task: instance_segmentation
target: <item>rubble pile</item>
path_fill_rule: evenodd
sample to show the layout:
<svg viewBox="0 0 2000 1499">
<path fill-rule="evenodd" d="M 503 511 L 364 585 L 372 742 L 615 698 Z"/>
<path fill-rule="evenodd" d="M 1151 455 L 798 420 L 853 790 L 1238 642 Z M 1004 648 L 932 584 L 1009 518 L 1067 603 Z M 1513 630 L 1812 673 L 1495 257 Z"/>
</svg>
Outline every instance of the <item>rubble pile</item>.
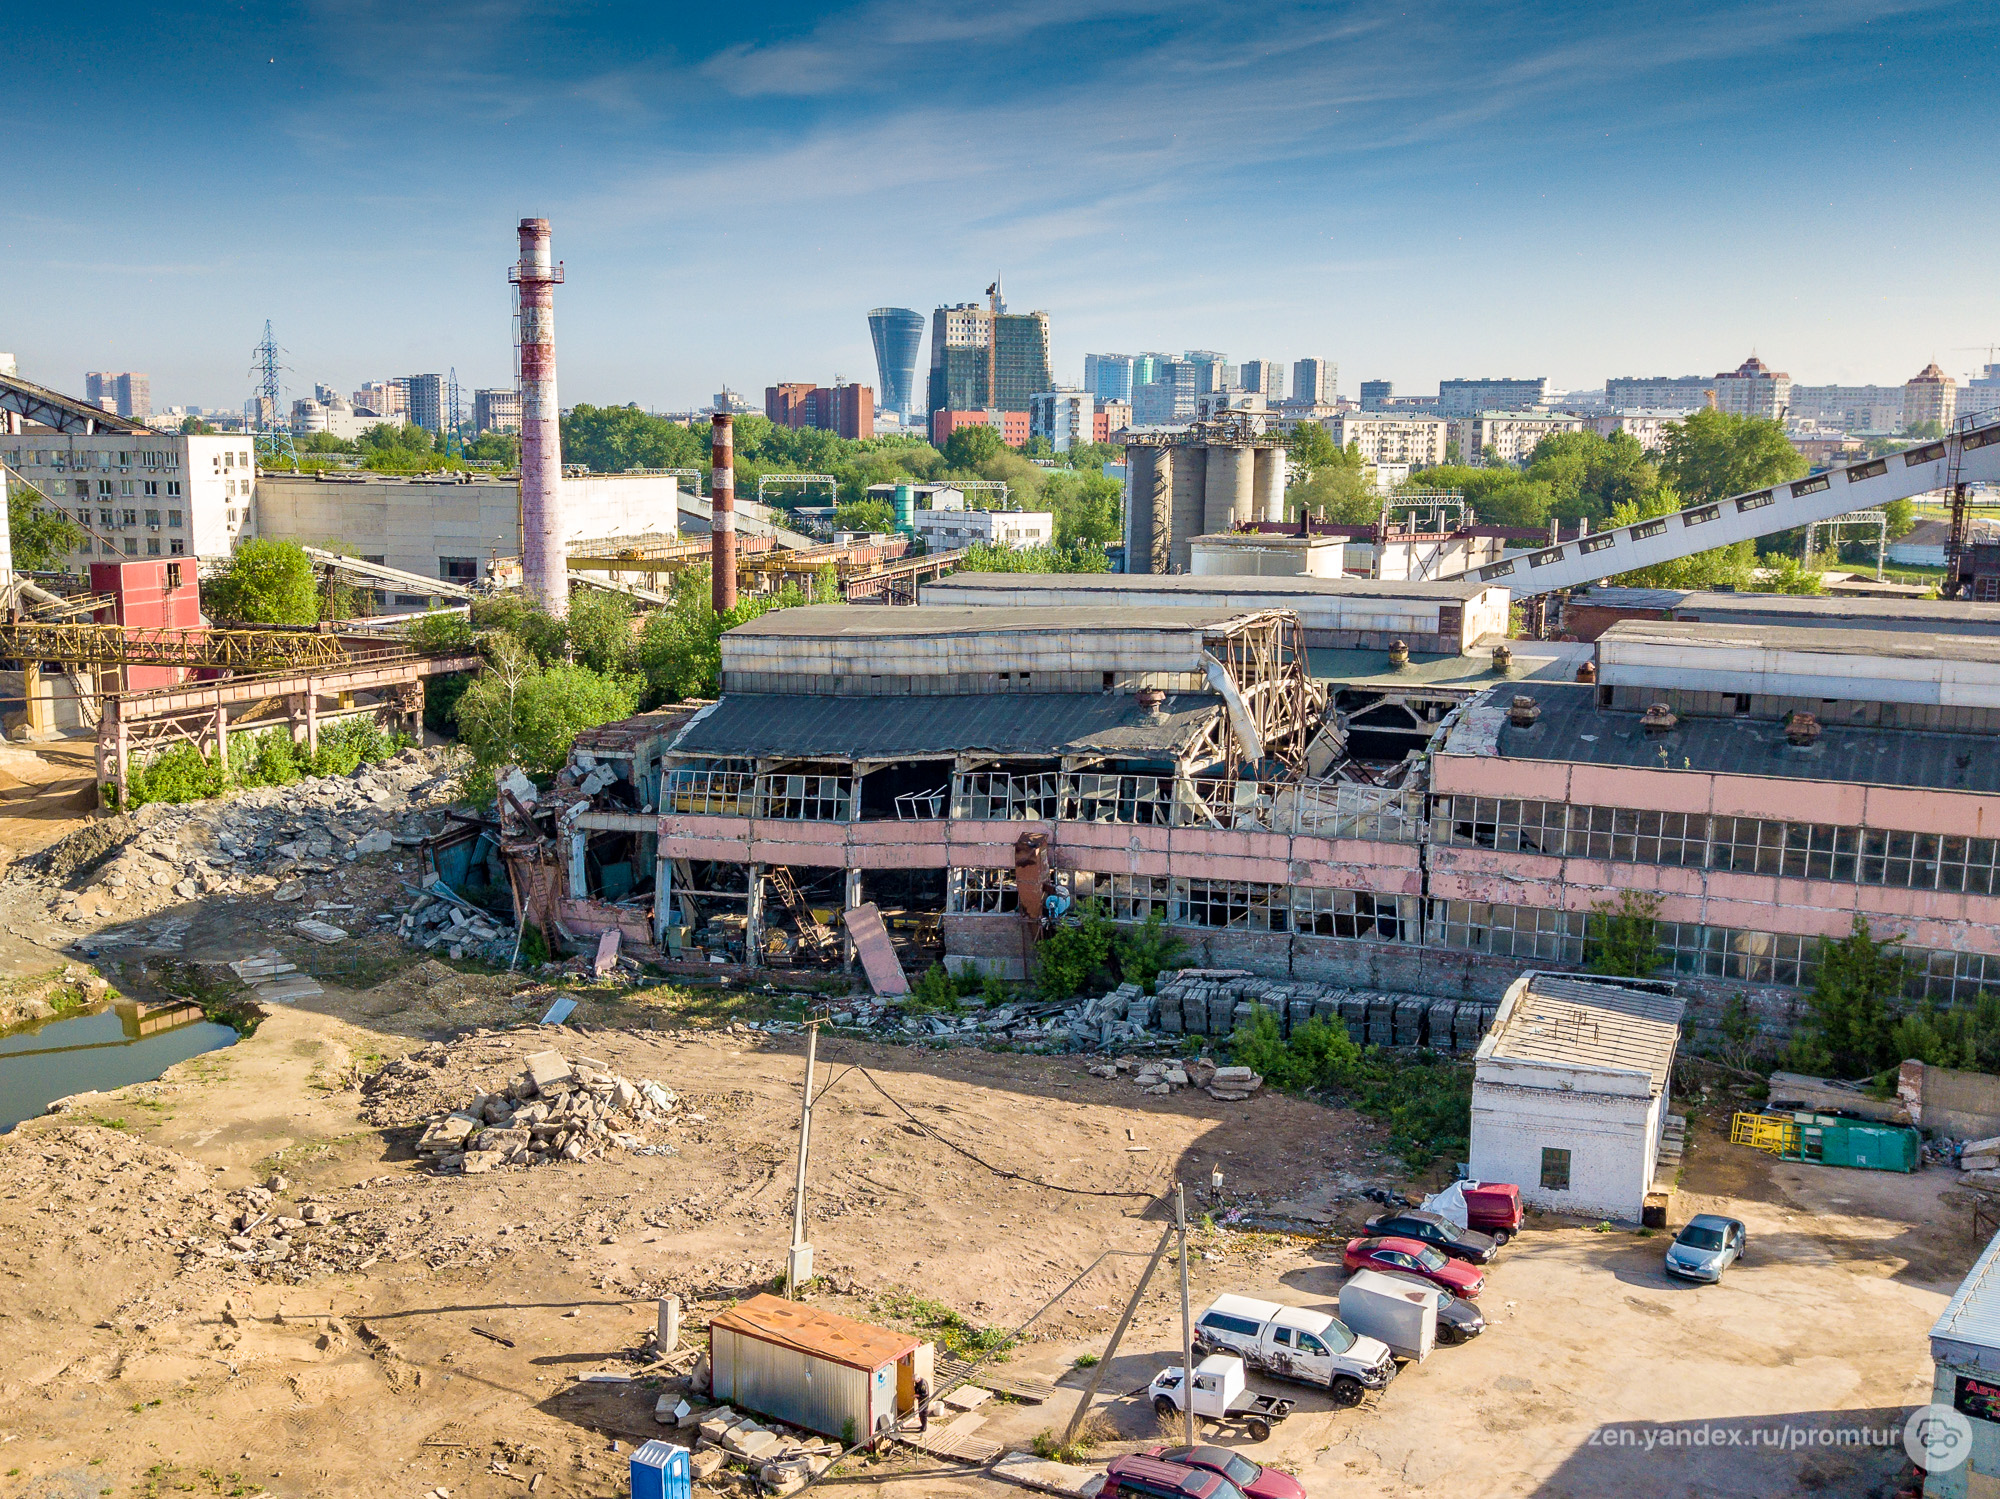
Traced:
<svg viewBox="0 0 2000 1499">
<path fill-rule="evenodd" d="M 1141 1059 L 1135 1056 L 1120 1056 L 1117 1060 L 1089 1067 L 1090 1075 L 1107 1079 L 1129 1077 L 1146 1095 L 1165 1096 L 1187 1086 L 1199 1087 L 1220 1101 L 1243 1101 L 1262 1088 L 1264 1079 L 1246 1066 L 1219 1066 L 1206 1055 L 1185 1061 L 1177 1059 Z"/>
<path fill-rule="evenodd" d="M 660 1397 L 654 1416 L 659 1422 L 695 1431 L 691 1462 L 692 1475 L 696 1481 L 710 1480 L 732 1463 L 754 1475 L 765 1491 L 781 1495 L 795 1492 L 826 1471 L 841 1450 L 838 1443 L 823 1438 L 799 1435 L 775 1424 L 763 1424 L 724 1405 L 705 1410 L 694 1409 L 670 1395 Z"/>
<path fill-rule="evenodd" d="M 103 1261 L 112 1280 L 133 1286 L 147 1250 L 166 1256 L 199 1255 L 213 1232 L 213 1219 L 234 1209 L 213 1187 L 210 1173 L 184 1156 L 93 1124 L 65 1122 L 15 1134 L 0 1155 L 0 1195 L 36 1200 L 46 1226 L 38 1242 L 6 1246 L 0 1264 L 16 1253 L 31 1255 L 52 1248 L 76 1265 Z"/>
<path fill-rule="evenodd" d="M 207 894 L 267 894 L 283 902 L 304 896 L 309 875 L 331 875 L 356 859 L 414 847 L 437 831 L 422 814 L 450 803 L 459 753 L 449 748 L 413 748 L 391 759 L 361 766 L 352 775 L 310 778 L 286 787 L 262 787 L 202 803 L 149 803 L 128 815 L 91 824 L 15 867 L 27 876 L 66 887 L 51 895 L 51 913 L 78 924 L 97 916 L 129 918 Z"/>
<path fill-rule="evenodd" d="M 483 909 L 448 894 L 434 890 L 420 894 L 398 923 L 398 934 L 419 947 L 434 952 L 443 949 L 455 960 L 471 957 L 504 964 L 512 958 L 516 939 L 515 929 Z"/>
<path fill-rule="evenodd" d="M 634 1131 L 663 1122 L 679 1103 L 673 1092 L 650 1080 L 631 1081 L 590 1065 L 574 1065 L 555 1051 L 541 1051 L 525 1057 L 522 1075 L 502 1091 L 478 1094 L 465 1106 L 431 1121 L 415 1148 L 440 1172 L 482 1173 L 509 1165 L 525 1167 L 600 1158 L 610 1146 L 645 1153 L 671 1153 L 671 1146 L 651 1143 Z"/>
</svg>

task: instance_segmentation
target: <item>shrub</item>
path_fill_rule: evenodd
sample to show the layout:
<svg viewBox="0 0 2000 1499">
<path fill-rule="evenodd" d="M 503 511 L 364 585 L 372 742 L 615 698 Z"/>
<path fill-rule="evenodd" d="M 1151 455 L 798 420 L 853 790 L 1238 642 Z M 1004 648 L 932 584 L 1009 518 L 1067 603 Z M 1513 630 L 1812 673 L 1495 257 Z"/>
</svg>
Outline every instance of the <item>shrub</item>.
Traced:
<svg viewBox="0 0 2000 1499">
<path fill-rule="evenodd" d="M 1165 925 L 1162 915 L 1154 910 L 1138 928 L 1120 930 L 1113 939 L 1112 950 L 1122 981 L 1139 983 L 1147 994 L 1153 993 L 1159 973 L 1180 965 L 1179 959 L 1188 950 L 1185 941 Z"/>
<path fill-rule="evenodd" d="M 1586 965 L 1592 972 L 1614 976 L 1645 977 L 1655 972 L 1664 962 L 1657 935 L 1657 914 L 1660 903 L 1659 896 L 1626 889 L 1615 902 L 1608 900 L 1597 905 L 1586 922 Z"/>
<path fill-rule="evenodd" d="M 1117 932 L 1096 900 L 1079 902 L 1073 913 L 1036 945 L 1037 985 L 1043 999 L 1057 1001 L 1072 998 L 1108 959 Z"/>
<path fill-rule="evenodd" d="M 320 616 L 319 596 L 311 562 L 301 545 L 255 537 L 243 543 L 220 574 L 208 581 L 201 589 L 203 609 L 213 618 L 236 622 L 300 626 L 316 624 Z"/>
</svg>

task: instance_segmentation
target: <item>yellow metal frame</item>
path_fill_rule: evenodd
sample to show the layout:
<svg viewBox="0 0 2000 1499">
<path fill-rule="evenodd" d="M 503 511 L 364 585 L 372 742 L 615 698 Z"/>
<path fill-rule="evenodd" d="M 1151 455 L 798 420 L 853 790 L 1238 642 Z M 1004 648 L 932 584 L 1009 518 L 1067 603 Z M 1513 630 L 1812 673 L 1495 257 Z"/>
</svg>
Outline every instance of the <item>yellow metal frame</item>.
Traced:
<svg viewBox="0 0 2000 1499">
<path fill-rule="evenodd" d="M 336 667 L 351 664 L 348 652 L 336 637 L 308 631 L 274 631 L 233 629 L 121 626 L 113 624 L 26 622 L 0 625 L 0 655 L 15 659 L 113 665 L 143 664 L 227 668 L 242 671 Z"/>
<path fill-rule="evenodd" d="M 1791 1117 L 1750 1112 L 1738 1112 L 1732 1117 L 1731 1142 L 1778 1155 L 1797 1155 L 1801 1147 L 1801 1132 L 1799 1126 Z"/>
</svg>

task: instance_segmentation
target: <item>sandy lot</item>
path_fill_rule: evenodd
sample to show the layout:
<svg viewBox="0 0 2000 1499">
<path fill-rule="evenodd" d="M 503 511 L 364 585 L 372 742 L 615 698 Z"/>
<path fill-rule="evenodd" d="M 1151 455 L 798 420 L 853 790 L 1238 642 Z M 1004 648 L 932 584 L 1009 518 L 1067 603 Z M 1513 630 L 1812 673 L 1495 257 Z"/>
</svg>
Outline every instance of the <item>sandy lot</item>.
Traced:
<svg viewBox="0 0 2000 1499">
<path fill-rule="evenodd" d="M 778 1273 L 789 1232 L 802 1044 L 729 1022 L 772 1012 L 776 996 L 603 992 L 583 1006 L 580 1033 L 514 1029 L 540 1012 L 546 990 L 427 963 L 272 1014 L 253 1038 L 0 1141 L 0 1496 L 198 1494 L 619 1495 L 631 1444 L 654 1434 L 652 1382 L 585 1383 L 588 1372 L 643 1373 L 656 1296 L 681 1294 L 693 1326 Z M 1784 1165 L 1717 1141 L 1699 1099 L 1681 1210 L 1732 1212 L 1751 1226 L 1751 1257 L 1719 1288 L 1670 1285 L 1659 1271 L 1664 1239 L 1542 1221 L 1502 1253 L 1482 1303 L 1494 1326 L 1467 1347 L 1441 1350 L 1358 1411 L 1299 1389 L 1301 1413 L 1248 1455 L 1293 1469 L 1316 1495 L 1889 1495 L 1904 1467 L 1900 1457 L 1811 1445 L 1821 1429 L 1896 1426 L 1930 1384 L 1925 1332 L 1977 1250 L 1943 1172 L 1903 1178 Z M 1337 1293 L 1340 1234 L 1368 1209 L 1352 1193 L 1401 1178 L 1373 1122 L 1277 1096 L 1228 1105 L 1191 1092 L 1159 1099 L 1085 1073 L 1083 1059 L 920 1050 L 827 1040 L 809 1192 L 824 1305 L 910 1327 L 935 1326 L 945 1310 L 980 1328 L 1031 1325 L 1006 1366 L 1059 1384 L 1046 1405 L 989 1403 L 985 1435 L 1017 1447 L 1066 1420 L 1083 1379 L 1075 1358 L 1100 1348 L 1160 1231 L 1162 1190 L 1224 1170 L 1226 1206 L 1335 1212 L 1316 1236 L 1202 1230 L 1191 1272 L 1196 1303 L 1227 1289 L 1330 1308 Z M 518 1071 L 518 1057 L 548 1044 L 675 1089 L 683 1104 L 657 1138 L 674 1151 L 466 1176 L 433 1177 L 412 1155 L 422 1118 Z M 1162 1276 L 1103 1382 L 1119 1451 L 1159 1438 L 1150 1408 L 1133 1397 L 1178 1345 L 1178 1287 Z M 939 1459 L 907 1454 L 837 1470 L 820 1488 L 907 1498 L 1021 1493 Z M 260 1273 L 188 1246 L 225 1237 L 250 1185 L 287 1177 L 272 1211 L 295 1221 L 289 1259 Z M 265 941 L 254 901 L 191 909 L 188 959 Z M 37 920 L 7 886 L 0 903 L 20 973 L 54 959 Z M 391 1094 L 363 1086 L 389 1059 L 413 1053 L 425 1084 Z M 146 965 L 126 953 L 106 976 L 142 983 Z M 36 794 L 60 832 L 62 791 Z M 1789 1427 L 1804 1447 L 1750 1445 Z M 1696 1427 L 1722 1432 L 1700 1448 L 1678 1445 Z M 1115 1249 L 1061 1301 L 1049 1298 Z"/>
</svg>

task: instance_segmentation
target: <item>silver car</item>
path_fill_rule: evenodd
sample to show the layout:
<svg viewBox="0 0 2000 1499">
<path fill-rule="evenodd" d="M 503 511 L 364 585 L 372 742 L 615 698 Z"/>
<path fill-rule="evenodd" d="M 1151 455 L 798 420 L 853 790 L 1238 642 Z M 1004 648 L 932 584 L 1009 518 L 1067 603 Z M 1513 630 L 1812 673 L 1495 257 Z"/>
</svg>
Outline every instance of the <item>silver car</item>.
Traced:
<svg viewBox="0 0 2000 1499">
<path fill-rule="evenodd" d="M 1701 1213 L 1687 1223 L 1666 1251 L 1664 1266 L 1669 1275 L 1710 1283 L 1719 1282 L 1725 1269 L 1742 1257 L 1747 1247 L 1747 1228 L 1739 1220 Z"/>
</svg>

